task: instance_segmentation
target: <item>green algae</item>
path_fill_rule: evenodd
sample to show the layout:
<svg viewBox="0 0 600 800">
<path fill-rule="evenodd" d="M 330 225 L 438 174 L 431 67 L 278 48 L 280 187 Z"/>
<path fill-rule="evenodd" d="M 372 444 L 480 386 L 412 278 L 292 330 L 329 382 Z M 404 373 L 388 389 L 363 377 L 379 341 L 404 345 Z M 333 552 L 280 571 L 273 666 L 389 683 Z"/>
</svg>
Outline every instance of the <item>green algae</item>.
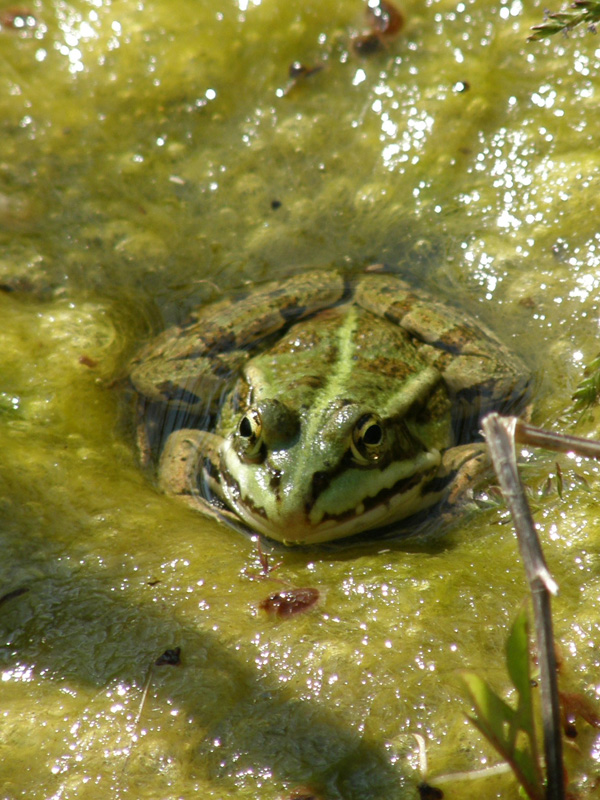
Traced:
<svg viewBox="0 0 600 800">
<path fill-rule="evenodd" d="M 541 9 L 512 2 L 408 4 L 404 33 L 368 60 L 354 55 L 349 37 L 366 26 L 362 2 L 97 2 L 32 4 L 36 27 L 0 29 L 0 285 L 0 441 L 1 595 L 24 588 L 1 605 L 0 783 L 6 798 L 285 797 L 302 785 L 327 798 L 413 798 L 419 778 L 414 733 L 426 738 L 431 775 L 480 767 L 495 757 L 466 721 L 458 671 L 467 667 L 504 689 L 503 644 L 526 588 L 509 522 L 499 507 L 466 518 L 444 537 L 333 550 L 277 552 L 270 560 L 283 562 L 270 580 L 252 579 L 261 570 L 254 543 L 163 498 L 137 465 L 124 374 L 128 357 L 149 335 L 230 289 L 311 266 L 339 265 L 351 271 L 380 260 L 480 316 L 529 362 L 536 375 L 535 422 L 597 436 L 597 413 L 578 421 L 569 397 L 596 351 L 600 246 L 597 224 L 597 74 L 600 58 L 592 37 L 528 44 L 525 40 Z M 595 464 L 562 457 L 563 497 L 545 489 L 555 458 L 527 453 L 525 473 L 550 567 L 561 587 L 554 614 L 569 688 L 597 696 L 600 579 Z M 281 585 L 317 586 L 323 597 L 316 609 L 282 623 L 260 613 L 259 602 Z M 584 789 L 598 779 L 598 739 L 582 727 L 579 756 L 571 756 L 570 774 Z M 507 775 L 484 783 L 445 785 L 446 797 L 518 797 Z M 295 61 L 324 68 L 290 88 L 287 67 Z M 149 667 L 166 647 L 182 647 L 180 667 Z M 150 673 L 148 696 L 140 713 L 143 689 Z"/>
</svg>

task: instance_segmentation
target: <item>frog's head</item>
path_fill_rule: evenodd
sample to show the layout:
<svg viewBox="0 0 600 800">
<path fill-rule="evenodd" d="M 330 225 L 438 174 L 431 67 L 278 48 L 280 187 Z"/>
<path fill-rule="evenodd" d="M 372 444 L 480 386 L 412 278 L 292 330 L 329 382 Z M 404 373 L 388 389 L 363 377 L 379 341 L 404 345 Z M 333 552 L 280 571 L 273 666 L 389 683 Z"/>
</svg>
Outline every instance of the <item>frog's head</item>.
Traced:
<svg viewBox="0 0 600 800">
<path fill-rule="evenodd" d="M 269 537 L 289 544 L 322 542 L 348 536 L 405 518 L 438 500 L 440 494 L 424 490 L 438 470 L 441 458 L 438 448 L 427 449 L 403 417 L 382 417 L 375 411 L 348 400 L 337 399 L 316 410 L 298 412 L 277 399 L 266 399 L 244 411 L 223 443 L 220 460 L 221 484 L 224 499 L 249 527 Z"/>
</svg>

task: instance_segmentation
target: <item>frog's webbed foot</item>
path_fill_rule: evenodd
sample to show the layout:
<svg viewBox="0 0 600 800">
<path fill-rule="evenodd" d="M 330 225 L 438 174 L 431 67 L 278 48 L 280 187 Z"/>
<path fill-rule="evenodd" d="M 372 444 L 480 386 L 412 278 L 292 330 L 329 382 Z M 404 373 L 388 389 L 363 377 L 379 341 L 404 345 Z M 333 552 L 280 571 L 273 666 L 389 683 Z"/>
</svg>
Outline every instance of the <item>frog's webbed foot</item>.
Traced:
<svg viewBox="0 0 600 800">
<path fill-rule="evenodd" d="M 218 459 L 218 452 L 223 440 L 217 435 L 198 429 L 180 429 L 171 433 L 164 444 L 158 467 L 159 485 L 162 491 L 178 499 L 193 508 L 220 520 L 224 519 L 230 522 L 239 522 L 238 518 L 221 503 L 218 488 L 210 478 L 211 471 L 207 464 L 215 463 Z M 201 484 L 205 484 L 213 503 L 206 497 Z"/>
</svg>

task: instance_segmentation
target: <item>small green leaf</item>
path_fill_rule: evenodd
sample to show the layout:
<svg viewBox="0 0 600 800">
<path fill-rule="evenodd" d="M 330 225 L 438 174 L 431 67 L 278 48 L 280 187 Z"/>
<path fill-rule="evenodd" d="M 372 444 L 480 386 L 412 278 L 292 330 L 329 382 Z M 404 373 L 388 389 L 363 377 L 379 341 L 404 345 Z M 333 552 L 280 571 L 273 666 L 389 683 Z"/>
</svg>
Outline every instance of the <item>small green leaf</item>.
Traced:
<svg viewBox="0 0 600 800">
<path fill-rule="evenodd" d="M 508 671 L 512 682 L 518 693 L 518 703 L 515 715 L 513 735 L 515 742 L 519 730 L 523 731 L 528 739 L 532 758 L 535 763 L 539 763 L 533 711 L 533 704 L 530 667 L 529 642 L 529 626 L 526 608 L 523 606 L 512 626 L 506 645 L 506 659 Z"/>
<path fill-rule="evenodd" d="M 532 27 L 533 33 L 528 37 L 528 41 L 534 41 L 542 39 L 560 32 L 566 33 L 575 27 L 586 23 L 593 32 L 595 23 L 600 21 L 600 0 L 575 0 L 570 7 L 557 12 L 547 13 L 543 22 L 538 25 Z"/>
<path fill-rule="evenodd" d="M 527 614 L 523 607 L 512 627 L 506 644 L 506 658 L 508 671 L 518 695 L 517 706 L 515 710 L 492 690 L 487 682 L 474 673 L 464 673 L 462 676 L 476 711 L 476 717 L 468 717 L 509 764 L 530 800 L 543 800 L 545 793 L 539 759 L 534 724 L 529 663 L 529 647 Z"/>
<path fill-rule="evenodd" d="M 494 735 L 500 741 L 504 741 L 505 737 L 504 725 L 511 722 L 515 713 L 509 705 L 493 691 L 486 681 L 474 673 L 464 672 L 462 676 L 474 706 L 484 724 Z"/>
<path fill-rule="evenodd" d="M 506 643 L 506 658 L 509 675 L 520 696 L 520 700 L 530 697 L 531 689 L 529 667 L 529 628 L 527 615 L 525 607 L 523 607 L 512 625 L 510 633 Z"/>
<path fill-rule="evenodd" d="M 563 494 L 563 489 L 564 485 L 562 471 L 560 464 L 556 461 L 556 469 L 557 487 L 557 491 L 558 495 L 562 500 Z"/>
<path fill-rule="evenodd" d="M 571 398 L 575 401 L 575 409 L 585 409 L 593 405 L 597 402 L 600 395 L 600 356 L 597 356 L 586 366 L 584 374 L 585 377 L 581 380 Z"/>
</svg>

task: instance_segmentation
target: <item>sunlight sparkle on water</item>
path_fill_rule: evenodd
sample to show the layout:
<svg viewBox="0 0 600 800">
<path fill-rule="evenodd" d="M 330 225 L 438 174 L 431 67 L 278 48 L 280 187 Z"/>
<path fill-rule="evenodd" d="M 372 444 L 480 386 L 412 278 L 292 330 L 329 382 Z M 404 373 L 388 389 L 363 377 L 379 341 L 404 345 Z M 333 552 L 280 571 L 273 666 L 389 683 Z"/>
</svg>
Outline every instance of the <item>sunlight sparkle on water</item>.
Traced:
<svg viewBox="0 0 600 800">
<path fill-rule="evenodd" d="M 421 151 L 425 146 L 428 134 L 433 130 L 434 118 L 424 112 L 417 117 L 409 117 L 406 121 L 406 126 L 400 137 L 400 142 L 395 142 L 386 146 L 382 150 L 382 159 L 385 167 L 390 170 L 394 170 L 400 163 L 405 162 L 409 159 L 409 153 L 413 152 L 412 163 L 419 161 L 415 151 Z M 391 118 L 390 113 L 381 113 L 381 127 L 383 136 L 397 138 L 398 126 Z"/>
<path fill-rule="evenodd" d="M 569 297 L 577 299 L 584 303 L 591 295 L 596 293 L 600 287 L 600 276 L 594 273 L 587 272 L 582 275 L 578 275 L 576 281 L 576 285 L 569 293 Z M 593 242 L 588 245 L 588 252 L 586 262 L 586 267 L 597 269 L 600 265 L 600 248 L 597 248 Z"/>
<path fill-rule="evenodd" d="M 14 681 L 29 682 L 33 680 L 33 669 L 27 665 L 18 665 L 12 669 L 2 671 L 1 678 L 2 682 Z"/>
<path fill-rule="evenodd" d="M 82 44 L 98 37 L 98 33 L 92 25 L 98 21 L 98 13 L 94 10 L 90 11 L 87 20 L 79 13 L 72 10 L 66 6 L 59 6 L 57 13 L 59 17 L 59 26 L 63 36 L 63 42 L 57 41 L 54 48 L 69 61 L 69 71 L 74 74 L 84 71 L 84 54 L 81 48 Z M 108 49 L 115 49 L 120 45 L 117 37 L 121 35 L 121 26 L 119 22 L 113 21 L 111 29 L 115 35 L 107 44 Z"/>
<path fill-rule="evenodd" d="M 366 80 L 366 73 L 362 68 L 358 68 L 356 72 L 352 81 L 352 86 L 358 86 Z"/>
<path fill-rule="evenodd" d="M 510 17 L 515 17 L 519 16 L 522 12 L 523 8 L 523 3 L 519 0 L 514 0 L 509 4 L 505 4 L 500 8 L 499 15 L 501 19 L 506 20 Z"/>
</svg>

